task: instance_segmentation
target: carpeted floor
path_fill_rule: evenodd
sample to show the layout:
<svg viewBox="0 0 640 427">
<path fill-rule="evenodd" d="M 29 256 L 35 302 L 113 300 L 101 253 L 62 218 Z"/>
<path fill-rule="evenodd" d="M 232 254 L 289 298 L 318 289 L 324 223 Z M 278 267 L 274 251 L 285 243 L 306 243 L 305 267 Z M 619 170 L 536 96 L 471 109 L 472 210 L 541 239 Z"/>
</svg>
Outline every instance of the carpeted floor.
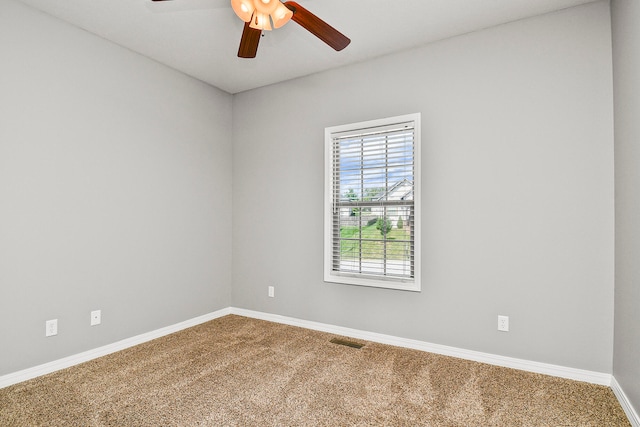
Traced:
<svg viewBox="0 0 640 427">
<path fill-rule="evenodd" d="M 610 388 L 368 342 L 360 349 L 332 343 L 333 335 L 264 321 L 229 315 L 183 331 L 83 364 L 0 390 L 0 426 L 367 426 L 630 426 Z"/>
</svg>

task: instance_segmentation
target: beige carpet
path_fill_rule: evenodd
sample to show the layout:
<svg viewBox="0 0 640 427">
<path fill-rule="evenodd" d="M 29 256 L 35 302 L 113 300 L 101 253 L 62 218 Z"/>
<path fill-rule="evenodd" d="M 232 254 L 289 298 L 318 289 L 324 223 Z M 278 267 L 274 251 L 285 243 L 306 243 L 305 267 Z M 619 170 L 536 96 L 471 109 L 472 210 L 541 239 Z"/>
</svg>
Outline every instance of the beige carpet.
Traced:
<svg viewBox="0 0 640 427">
<path fill-rule="evenodd" d="M 630 426 L 623 411 L 609 388 L 368 342 L 360 349 L 330 343 L 334 335 L 231 315 L 90 362 L 0 390 L 0 426 L 397 426 Z"/>
</svg>

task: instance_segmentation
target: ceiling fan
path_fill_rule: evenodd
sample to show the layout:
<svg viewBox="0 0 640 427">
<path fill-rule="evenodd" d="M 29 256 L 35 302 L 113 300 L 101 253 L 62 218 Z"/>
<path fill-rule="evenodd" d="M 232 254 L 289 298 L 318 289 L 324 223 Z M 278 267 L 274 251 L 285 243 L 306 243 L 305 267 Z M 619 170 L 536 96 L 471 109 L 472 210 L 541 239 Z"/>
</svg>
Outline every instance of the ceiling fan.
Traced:
<svg viewBox="0 0 640 427">
<path fill-rule="evenodd" d="M 231 0 L 231 5 L 234 11 L 245 23 L 238 52 L 238 58 L 255 58 L 257 51 L 262 31 L 272 29 L 271 22 L 274 28 L 279 28 L 291 20 L 297 23 L 303 27 L 337 51 L 344 49 L 350 43 L 350 39 L 308 10 L 293 1 L 269 0 Z M 151 0 L 155 1 L 169 1 L 167 0 Z"/>
</svg>

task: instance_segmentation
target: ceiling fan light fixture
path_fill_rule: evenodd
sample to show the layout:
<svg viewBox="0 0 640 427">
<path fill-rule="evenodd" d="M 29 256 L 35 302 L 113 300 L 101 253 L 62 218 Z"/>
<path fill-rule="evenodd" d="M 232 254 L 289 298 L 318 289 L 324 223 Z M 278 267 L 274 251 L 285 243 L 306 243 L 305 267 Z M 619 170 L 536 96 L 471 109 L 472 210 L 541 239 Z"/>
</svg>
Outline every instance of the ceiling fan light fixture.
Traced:
<svg viewBox="0 0 640 427">
<path fill-rule="evenodd" d="M 231 4 L 233 9 L 237 16 L 245 22 L 251 22 L 252 18 L 255 8 L 253 0 L 231 0 Z"/>
<path fill-rule="evenodd" d="M 253 13 L 249 21 L 245 21 L 238 53 L 238 58 L 255 58 L 260 40 L 264 30 L 271 30 L 271 20 L 274 27 L 278 28 L 292 20 L 338 52 L 350 44 L 351 40 L 326 22 L 293 0 L 231 0 L 232 4 L 240 10 L 243 1 L 251 1 L 254 8 Z"/>
<path fill-rule="evenodd" d="M 273 23 L 274 28 L 279 28 L 286 24 L 293 16 L 293 12 L 286 7 L 285 5 L 280 2 L 279 3 L 275 11 L 271 15 Z"/>
<path fill-rule="evenodd" d="M 245 22 L 249 22 L 251 28 L 262 30 L 272 30 L 271 20 L 275 28 L 280 28 L 290 20 L 294 13 L 286 7 L 280 0 L 231 0 L 232 7 L 237 16 Z"/>
</svg>

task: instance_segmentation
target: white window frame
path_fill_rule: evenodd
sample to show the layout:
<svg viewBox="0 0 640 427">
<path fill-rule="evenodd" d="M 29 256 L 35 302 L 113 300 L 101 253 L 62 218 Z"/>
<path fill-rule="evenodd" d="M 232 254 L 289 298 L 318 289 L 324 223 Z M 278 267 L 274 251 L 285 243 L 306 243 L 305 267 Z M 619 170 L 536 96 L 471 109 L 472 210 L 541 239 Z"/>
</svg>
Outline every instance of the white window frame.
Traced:
<svg viewBox="0 0 640 427">
<path fill-rule="evenodd" d="M 420 292 L 421 288 L 420 272 L 421 268 L 421 252 L 420 247 L 421 237 L 421 140 L 420 113 L 411 114 L 325 128 L 325 171 L 324 214 L 324 281 L 335 283 L 393 289 Z M 333 135 L 354 130 L 383 127 L 406 122 L 414 122 L 414 190 L 413 247 L 414 251 L 413 278 L 393 279 L 381 276 L 342 272 L 333 270 L 333 197 L 334 176 L 333 151 Z"/>
</svg>

